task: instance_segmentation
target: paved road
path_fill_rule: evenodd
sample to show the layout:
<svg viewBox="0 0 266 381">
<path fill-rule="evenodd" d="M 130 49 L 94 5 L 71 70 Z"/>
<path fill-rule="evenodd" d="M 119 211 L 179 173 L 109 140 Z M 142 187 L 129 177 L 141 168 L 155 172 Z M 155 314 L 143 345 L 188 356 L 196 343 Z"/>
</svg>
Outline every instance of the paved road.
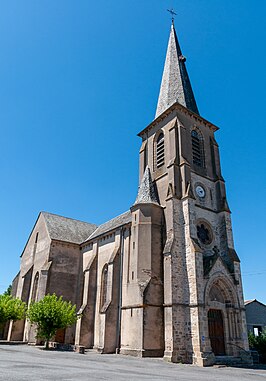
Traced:
<svg viewBox="0 0 266 381">
<path fill-rule="evenodd" d="M 266 370 L 254 369 L 224 368 L 200 368 L 195 366 L 167 363 L 160 359 L 140 359 L 128 356 L 114 355 L 101 355 L 93 352 L 89 352 L 84 355 L 71 352 L 45 351 L 37 347 L 32 347 L 25 345 L 0 345 L 0 380 L 9 381 L 63 380 L 65 381 L 106 380 L 125 381 L 160 380 L 164 381 L 173 380 L 187 380 L 191 381 L 195 380 L 200 381 L 213 380 L 217 381 L 224 380 L 236 381 L 243 380 L 253 381 L 260 380 L 266 380 Z"/>
</svg>

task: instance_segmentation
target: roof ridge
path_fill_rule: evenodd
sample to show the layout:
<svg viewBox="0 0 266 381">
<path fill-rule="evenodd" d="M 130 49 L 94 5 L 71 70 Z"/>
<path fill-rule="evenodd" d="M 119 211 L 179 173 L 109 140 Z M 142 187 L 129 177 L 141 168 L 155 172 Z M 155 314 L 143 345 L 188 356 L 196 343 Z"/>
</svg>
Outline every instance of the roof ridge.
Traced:
<svg viewBox="0 0 266 381">
<path fill-rule="evenodd" d="M 85 221 L 84 221 L 77 219 L 69 217 L 67 217 L 57 214 L 49 212 L 43 211 L 41 211 L 40 214 L 43 214 L 55 216 L 66 219 L 70 220 L 84 223 L 97 226 L 98 228 L 98 225 L 97 224 Z"/>
<path fill-rule="evenodd" d="M 105 224 L 106 223 L 107 223 L 119 217 L 128 213 L 129 212 L 131 211 L 129 210 L 127 211 L 122 213 L 114 217 L 109 220 L 106 221 L 98 226 L 99 227 Z"/>
<path fill-rule="evenodd" d="M 264 306 L 266 306 L 264 303 L 259 301 L 255 298 L 256 299 L 246 300 L 244 301 L 244 305 L 251 304 L 249 303 L 256 302 Z"/>
<path fill-rule="evenodd" d="M 115 221 L 121 217 L 126 216 L 124 215 L 130 214 L 131 216 L 131 211 L 129 210 L 127 211 L 122 213 L 114 217 L 109 220 L 106 221 L 98 226 L 95 230 L 95 231 L 90 234 L 90 236 L 83 242 L 86 242 L 92 238 L 93 238 L 97 237 L 97 231 L 101 233 L 98 233 L 100 235 L 104 234 L 113 229 L 113 226 L 110 226 L 110 228 L 103 232 L 101 232 L 101 228 L 105 225 L 107 225 L 111 222 Z M 120 224 L 123 225 L 123 224 L 124 223 Z"/>
</svg>

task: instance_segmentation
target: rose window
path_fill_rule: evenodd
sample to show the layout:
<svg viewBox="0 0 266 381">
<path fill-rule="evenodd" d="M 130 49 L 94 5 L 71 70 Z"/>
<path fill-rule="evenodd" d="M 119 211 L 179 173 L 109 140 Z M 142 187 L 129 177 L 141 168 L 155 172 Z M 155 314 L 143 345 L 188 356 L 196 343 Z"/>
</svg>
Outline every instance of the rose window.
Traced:
<svg viewBox="0 0 266 381">
<path fill-rule="evenodd" d="M 200 241 L 204 244 L 210 244 L 212 240 L 212 235 L 210 230 L 205 224 L 201 223 L 202 224 L 197 225 L 197 235 Z"/>
</svg>

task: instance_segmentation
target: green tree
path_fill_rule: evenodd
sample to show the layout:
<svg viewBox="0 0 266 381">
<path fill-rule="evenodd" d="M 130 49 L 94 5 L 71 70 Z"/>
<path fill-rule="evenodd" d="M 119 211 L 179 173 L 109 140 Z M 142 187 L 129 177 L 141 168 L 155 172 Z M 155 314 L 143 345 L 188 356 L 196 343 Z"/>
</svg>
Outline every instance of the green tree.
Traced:
<svg viewBox="0 0 266 381">
<path fill-rule="evenodd" d="M 63 329 L 74 324 L 77 320 L 76 306 L 71 304 L 71 302 L 63 301 L 62 297 L 58 298 L 55 294 L 51 295 L 47 294 L 43 299 L 38 302 L 31 303 L 27 313 L 27 317 L 31 324 L 36 324 L 37 328 L 37 337 L 45 339 L 46 343 L 46 348 L 48 348 L 49 341 L 55 334 L 58 329 Z"/>
<path fill-rule="evenodd" d="M 256 336 L 252 333 L 250 332 L 248 336 L 250 348 L 255 350 L 258 351 L 258 352 L 260 356 L 260 360 L 264 363 L 266 363 L 266 328 L 260 335 Z"/>
<path fill-rule="evenodd" d="M 0 323 L 3 324 L 11 320 L 21 320 L 25 318 L 26 310 L 27 307 L 25 303 L 20 300 L 21 299 L 14 298 L 10 295 L 8 295 L 2 294 L 4 295 L 0 295 Z"/>
<path fill-rule="evenodd" d="M 4 295 L 11 295 L 12 287 L 10 284 L 7 289 L 4 293 Z"/>
</svg>

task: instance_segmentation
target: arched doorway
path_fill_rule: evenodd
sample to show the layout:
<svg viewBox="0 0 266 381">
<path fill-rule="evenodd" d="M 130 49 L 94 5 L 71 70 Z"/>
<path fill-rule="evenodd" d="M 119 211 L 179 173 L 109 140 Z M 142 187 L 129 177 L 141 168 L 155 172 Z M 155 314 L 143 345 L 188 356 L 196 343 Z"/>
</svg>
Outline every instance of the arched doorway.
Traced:
<svg viewBox="0 0 266 381">
<path fill-rule="evenodd" d="M 216 355 L 239 356 L 239 352 L 238 347 L 242 341 L 242 328 L 241 317 L 242 312 L 239 307 L 239 302 L 236 287 L 229 277 L 218 271 L 213 278 L 208 283 L 205 290 L 205 297 L 207 310 L 208 334 L 208 348 Z"/>
<path fill-rule="evenodd" d="M 208 312 L 208 319 L 209 337 L 211 345 L 212 350 L 215 355 L 225 355 L 225 347 L 224 330 L 223 315 L 221 310 L 217 309 L 210 309 Z"/>
<path fill-rule="evenodd" d="M 229 296 L 226 293 L 226 289 L 221 279 L 217 279 L 212 285 L 209 291 L 208 303 L 209 307 L 208 316 L 208 326 L 210 343 L 212 351 L 216 355 L 226 355 L 225 344 L 225 324 L 224 317 L 226 301 Z"/>
</svg>

